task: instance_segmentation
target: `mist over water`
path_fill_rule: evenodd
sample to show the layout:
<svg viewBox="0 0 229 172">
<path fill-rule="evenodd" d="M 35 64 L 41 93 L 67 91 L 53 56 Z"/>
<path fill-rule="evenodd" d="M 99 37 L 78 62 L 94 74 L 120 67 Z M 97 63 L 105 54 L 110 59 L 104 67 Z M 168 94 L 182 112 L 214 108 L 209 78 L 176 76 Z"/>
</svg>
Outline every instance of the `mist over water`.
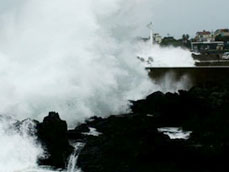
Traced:
<svg viewBox="0 0 229 172">
<path fill-rule="evenodd" d="M 139 99 L 154 91 L 160 90 L 165 91 L 174 91 L 186 87 L 185 83 L 187 79 L 183 78 L 175 83 L 167 77 L 161 79 L 161 83 L 155 83 L 149 79 L 143 66 L 136 56 L 144 50 L 135 39 L 144 29 L 146 24 L 150 21 L 154 6 L 151 0 L 84 0 L 80 1 L 74 0 L 13 0 L 0 14 L 0 86 L 0 114 L 11 114 L 14 118 L 22 120 L 29 117 L 40 120 L 51 111 L 57 111 L 71 126 L 93 115 L 103 116 L 128 112 L 128 99 Z M 36 159 L 42 152 L 28 135 L 24 136 L 14 132 L 9 134 L 9 121 L 0 121 L 0 149 L 4 148 L 5 143 L 9 143 L 6 149 L 0 151 L 0 171 L 11 172 L 36 167 Z M 172 49 L 162 49 L 157 46 L 155 55 L 159 58 L 162 54 L 163 57 L 171 56 L 174 65 L 177 57 L 188 52 Z M 163 64 L 168 65 L 166 57 L 159 62 L 155 61 L 154 66 Z M 185 54 L 183 62 L 185 66 L 187 56 Z"/>
<path fill-rule="evenodd" d="M 122 113 L 126 111 L 128 107 L 128 100 L 140 98 L 151 91 L 160 89 L 160 85 L 154 85 L 149 79 L 146 72 L 136 57 L 140 49 L 134 39 L 141 31 L 145 26 L 148 21 L 153 9 L 153 3 L 148 0 L 133 0 L 129 1 L 119 0 L 100 0 L 96 1 L 90 0 L 80 1 L 70 0 L 66 1 L 62 0 L 48 0 L 44 1 L 34 0 L 23 0 L 19 5 L 10 7 L 1 16 L 2 27 L 0 31 L 0 76 L 1 83 L 0 90 L 1 96 L 0 101 L 2 105 L 0 108 L 0 114 L 14 114 L 17 118 L 22 119 L 29 116 L 33 118 L 40 119 L 51 110 L 58 111 L 65 120 L 72 121 L 81 120 L 93 115 L 106 115 Z M 173 51 L 170 56 L 181 56 Z M 161 51 L 163 55 L 164 50 L 158 48 L 157 52 Z M 174 88 L 168 88 L 168 92 Z"/>
<path fill-rule="evenodd" d="M 66 1 L 60 0 L 55 1 L 51 0 L 43 1 L 33 0 L 25 1 L 17 7 L 13 7 L 3 14 L 1 20 L 3 24 L 0 34 L 0 57 L 1 65 L 0 69 L 2 85 L 0 89 L 2 105 L 0 109 L 0 113 L 14 114 L 21 119 L 28 116 L 35 118 L 41 119 L 48 111 L 53 110 L 60 112 L 65 119 L 72 121 L 86 118 L 95 114 L 100 115 L 111 114 L 115 114 L 126 111 L 127 105 L 126 100 L 142 96 L 147 92 L 152 85 L 148 78 L 146 73 L 137 60 L 134 47 L 130 41 L 133 34 L 129 28 L 118 26 L 122 24 L 121 17 L 125 15 L 129 7 L 127 6 L 123 9 L 120 9 L 120 5 L 128 5 L 127 2 L 117 0 L 109 1 L 100 0 L 95 2 L 91 0 L 81 1 L 70 0 Z M 129 3 L 137 5 L 138 1 Z M 117 15 L 119 12 L 121 16 Z"/>
</svg>

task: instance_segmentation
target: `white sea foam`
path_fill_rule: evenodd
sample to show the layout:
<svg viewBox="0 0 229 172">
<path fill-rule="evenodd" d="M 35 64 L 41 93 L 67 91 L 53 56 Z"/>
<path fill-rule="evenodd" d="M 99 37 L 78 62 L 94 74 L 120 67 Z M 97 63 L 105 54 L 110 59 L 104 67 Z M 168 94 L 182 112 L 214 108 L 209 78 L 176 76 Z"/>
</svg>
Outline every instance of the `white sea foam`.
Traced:
<svg viewBox="0 0 229 172">
<path fill-rule="evenodd" d="M 166 127 L 162 128 L 158 128 L 158 131 L 164 133 L 164 134 L 169 136 L 170 139 L 182 139 L 187 140 L 191 137 L 189 136 L 193 133 L 190 131 L 185 131 L 181 128 L 169 127 Z"/>
<path fill-rule="evenodd" d="M 166 47 L 162 47 L 157 44 L 153 44 L 153 46 L 149 41 L 147 42 L 141 42 L 138 44 L 139 48 L 138 57 L 142 59 L 145 66 L 148 67 L 193 67 L 195 64 L 195 62 L 193 58 L 192 57 L 191 52 L 183 48 L 178 47 L 176 48 L 172 46 Z"/>
<path fill-rule="evenodd" d="M 0 118 L 0 172 L 17 172 L 25 170 L 27 168 L 33 168 L 37 166 L 37 158 L 42 155 L 43 152 L 40 146 L 35 142 L 35 138 L 28 134 L 29 128 L 33 127 L 33 123 L 32 121 L 28 121 L 23 124 L 20 128 L 20 130 L 16 129 L 14 125 L 13 125 L 16 121 L 11 118 L 10 118 L 2 116 Z"/>
</svg>

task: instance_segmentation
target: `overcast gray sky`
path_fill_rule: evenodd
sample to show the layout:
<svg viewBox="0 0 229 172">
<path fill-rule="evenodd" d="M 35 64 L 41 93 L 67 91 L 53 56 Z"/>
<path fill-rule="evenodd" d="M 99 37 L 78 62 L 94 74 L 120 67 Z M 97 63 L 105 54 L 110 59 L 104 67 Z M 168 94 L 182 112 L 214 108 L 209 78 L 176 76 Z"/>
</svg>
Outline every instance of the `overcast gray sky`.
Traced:
<svg viewBox="0 0 229 172">
<path fill-rule="evenodd" d="M 164 35 L 170 34 L 179 37 L 184 33 L 188 33 L 193 36 L 196 32 L 204 29 L 209 30 L 214 30 L 218 28 L 229 28 L 229 0 L 157 0 L 162 2 L 157 4 L 157 7 L 154 12 L 153 22 L 154 24 L 154 30 Z"/>
<path fill-rule="evenodd" d="M 154 24 L 154 31 L 159 33 L 164 36 L 168 34 L 172 35 L 176 37 L 181 37 L 182 33 L 187 33 L 194 37 L 196 31 L 200 31 L 204 29 L 211 31 L 220 28 L 229 28 L 229 0 L 151 0 L 155 4 L 155 8 L 152 14 L 155 17 L 152 17 L 152 21 Z M 17 6 L 19 2 L 24 0 L 0 0 L 0 12 L 3 10 L 7 10 L 8 6 L 13 4 Z"/>
</svg>

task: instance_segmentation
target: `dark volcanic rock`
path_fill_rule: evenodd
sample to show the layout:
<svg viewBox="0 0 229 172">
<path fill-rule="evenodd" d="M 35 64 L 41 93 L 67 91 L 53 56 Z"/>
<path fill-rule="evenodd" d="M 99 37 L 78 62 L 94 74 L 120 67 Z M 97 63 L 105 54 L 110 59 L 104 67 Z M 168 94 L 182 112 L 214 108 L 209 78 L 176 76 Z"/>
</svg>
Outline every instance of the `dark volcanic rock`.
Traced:
<svg viewBox="0 0 229 172">
<path fill-rule="evenodd" d="M 183 172 L 208 172 L 229 171 L 229 167 L 227 161 L 229 158 L 229 84 L 217 84 L 208 82 L 194 87 L 188 91 L 179 91 L 179 93 L 168 93 L 156 92 L 148 96 L 144 100 L 132 101 L 132 113 L 116 116 L 111 116 L 107 118 L 94 117 L 72 130 L 67 131 L 67 123 L 59 118 L 58 113 L 50 112 L 48 116 L 44 118 L 42 123 L 30 120 L 25 120 L 21 122 L 16 122 L 15 125 L 19 131 L 26 125 L 29 129 L 29 134 L 36 135 L 49 156 L 39 160 L 39 165 L 45 165 L 52 166 L 56 168 L 65 168 L 68 159 L 73 150 L 69 143 L 69 140 L 84 142 L 85 146 L 80 151 L 77 164 L 84 172 Z M 162 127 L 179 127 L 192 132 L 191 137 L 187 140 L 178 139 L 172 140 L 166 135 L 157 130 Z M 84 134 L 88 132 L 94 127 L 101 134 L 98 136 Z M 34 126 L 36 130 L 33 130 Z"/>
<path fill-rule="evenodd" d="M 96 128 L 102 134 L 97 137 L 87 137 L 85 140 L 86 144 L 79 155 L 78 162 L 79 167 L 85 172 L 147 172 L 151 171 L 160 172 L 208 172 L 229 171 L 227 162 L 229 150 L 229 85 L 219 85 L 212 83 L 205 83 L 205 84 L 194 87 L 189 91 L 179 91 L 179 94 L 175 93 L 170 93 L 164 94 L 160 92 L 153 93 L 144 100 L 134 101 L 132 106 L 133 114 L 129 114 L 118 116 L 112 116 L 106 119 L 98 118 L 90 120 L 82 126 L 77 127 L 81 130 L 90 127 Z M 171 140 L 166 136 L 158 132 L 156 128 L 163 127 L 181 127 L 193 132 L 189 140 Z"/>
<path fill-rule="evenodd" d="M 48 116 L 44 118 L 43 122 L 38 125 L 38 138 L 39 140 L 42 144 L 47 153 L 47 157 L 44 158 L 39 161 L 39 164 L 52 166 L 58 168 L 65 168 L 66 166 L 67 160 L 73 150 L 72 146 L 69 145 L 67 134 L 67 125 L 66 121 L 61 120 L 58 113 L 52 112 L 50 112 Z"/>
<path fill-rule="evenodd" d="M 68 133 L 68 137 L 70 140 L 79 141 L 83 141 L 85 139 L 85 135 L 82 133 L 86 133 L 90 131 L 90 130 L 87 125 L 88 124 L 82 124 L 78 126 L 73 130 L 69 130 Z"/>
<path fill-rule="evenodd" d="M 79 155 L 78 164 L 85 172 L 110 171 L 110 172 L 123 171 L 131 171 L 137 168 L 143 168 L 145 161 L 151 157 L 152 153 L 156 153 L 158 149 L 166 147 L 170 141 L 168 137 L 158 132 L 156 127 L 152 122 L 150 117 L 130 114 L 123 116 L 115 117 L 117 116 L 112 116 L 106 119 L 101 120 L 87 123 L 91 126 L 94 127 L 103 134 L 97 137 L 92 137 L 88 138 L 85 146 Z"/>
<path fill-rule="evenodd" d="M 175 93 L 168 93 L 164 94 L 160 92 L 157 92 L 150 95 L 144 100 L 134 101 L 132 101 L 132 107 L 131 105 L 132 111 L 135 113 L 148 114 L 153 114 L 159 116 L 161 121 L 162 122 L 166 125 L 174 126 L 180 126 L 186 121 L 196 116 L 200 117 L 204 117 L 207 112 L 208 114 L 211 110 L 211 105 L 208 104 L 205 99 L 202 99 L 198 97 L 194 96 L 189 92 L 185 91 L 180 91 L 179 94 Z"/>
<path fill-rule="evenodd" d="M 102 133 L 99 137 L 87 137 L 86 144 L 79 155 L 78 162 L 78 166 L 85 172 L 129 172 L 170 171 L 185 171 L 192 168 L 191 164 L 192 158 L 191 153 L 195 152 L 194 155 L 199 155 L 190 147 L 192 142 L 187 142 L 184 140 L 170 140 L 168 136 L 158 132 L 157 128 L 159 126 L 155 117 L 139 114 L 127 114 L 120 116 L 112 116 L 108 118 L 88 122 L 87 125 L 91 127 L 95 127 L 98 131 Z M 188 153 L 190 157 L 186 155 Z M 187 166 L 191 166 L 188 169 Z"/>
</svg>

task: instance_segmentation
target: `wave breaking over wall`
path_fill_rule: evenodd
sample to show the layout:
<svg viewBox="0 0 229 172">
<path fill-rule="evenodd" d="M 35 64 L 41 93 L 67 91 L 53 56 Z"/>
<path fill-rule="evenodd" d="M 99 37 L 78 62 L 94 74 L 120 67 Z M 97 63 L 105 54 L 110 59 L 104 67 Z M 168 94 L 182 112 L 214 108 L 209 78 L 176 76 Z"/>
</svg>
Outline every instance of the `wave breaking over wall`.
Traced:
<svg viewBox="0 0 229 172">
<path fill-rule="evenodd" d="M 102 115 L 116 114 L 124 112 L 128 109 L 128 100 L 140 98 L 152 91 L 160 89 L 160 86 L 154 84 L 149 80 L 146 72 L 136 57 L 139 51 L 139 46 L 133 39 L 142 32 L 142 29 L 149 20 L 152 12 L 154 3 L 148 0 L 100 0 L 96 1 L 90 0 L 79 1 L 71 0 L 66 1 L 62 0 L 48 0 L 44 1 L 36 0 L 24 0 L 19 2 L 10 4 L 5 11 L 2 10 L 0 18 L 1 25 L 0 34 L 0 78 L 1 82 L 0 89 L 1 114 L 14 114 L 17 118 L 22 119 L 29 116 L 33 118 L 40 119 L 50 111 L 54 110 L 59 112 L 63 118 L 69 121 L 73 121 L 82 120 L 93 115 Z M 173 87 L 168 90 L 175 91 Z M 172 54 L 172 56 L 177 56 L 177 54 Z"/>
</svg>

